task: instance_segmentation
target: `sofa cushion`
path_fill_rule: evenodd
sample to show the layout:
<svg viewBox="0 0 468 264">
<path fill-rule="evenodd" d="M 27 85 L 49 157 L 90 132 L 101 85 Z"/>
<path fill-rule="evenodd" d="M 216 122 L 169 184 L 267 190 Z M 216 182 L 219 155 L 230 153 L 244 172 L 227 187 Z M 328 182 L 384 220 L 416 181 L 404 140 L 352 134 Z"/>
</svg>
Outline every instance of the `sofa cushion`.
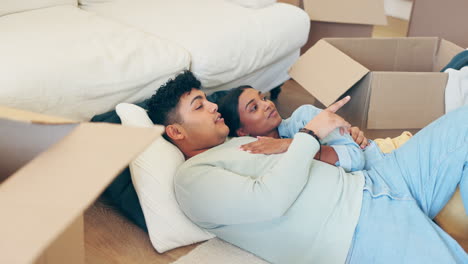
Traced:
<svg viewBox="0 0 468 264">
<path fill-rule="evenodd" d="M 11 14 L 24 11 L 37 9 L 55 6 L 62 5 L 66 5 L 77 6 L 77 0 L 2 0 L 0 6 L 0 16 Z"/>
<path fill-rule="evenodd" d="M 186 50 L 175 44 L 139 30 L 101 17 L 73 6 L 57 6 L 0 17 L 0 30 L 1 34 L 0 49 L 0 88 L 0 105 L 30 110 L 36 112 L 57 115 L 77 120 L 89 120 L 93 115 L 111 110 L 119 102 L 137 102 L 149 97 L 163 83 L 189 66 L 190 56 Z"/>
<path fill-rule="evenodd" d="M 174 41 L 188 50 L 191 55 L 191 70 L 200 81 L 205 88 L 215 87 L 239 78 L 274 63 L 305 44 L 308 36 L 310 21 L 308 15 L 302 10 L 289 4 L 277 3 L 258 9 L 247 8 L 226 0 L 122 0 L 105 3 L 90 4 L 82 8 L 110 18 L 129 24 L 166 39 Z"/>
</svg>

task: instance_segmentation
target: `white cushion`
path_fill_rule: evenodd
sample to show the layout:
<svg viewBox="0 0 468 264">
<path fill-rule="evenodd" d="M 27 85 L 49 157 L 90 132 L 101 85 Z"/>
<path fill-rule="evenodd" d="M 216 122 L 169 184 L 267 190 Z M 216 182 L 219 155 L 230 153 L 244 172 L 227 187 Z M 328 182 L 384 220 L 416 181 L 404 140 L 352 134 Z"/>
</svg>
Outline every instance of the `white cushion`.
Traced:
<svg viewBox="0 0 468 264">
<path fill-rule="evenodd" d="M 158 137 L 146 150 L 130 163 L 130 170 L 133 184 L 138 195 L 143 211 L 149 234 L 150 239 L 155 249 L 160 253 L 162 253 L 168 250 L 206 240 L 215 237 L 212 234 L 198 227 L 186 217 L 180 209 L 175 197 L 173 182 L 173 178 L 177 169 L 184 161 L 184 156 L 178 148 L 166 141 L 163 137 Z M 144 109 L 136 105 L 124 103 L 117 105 L 116 110 L 121 120 L 123 125 L 146 127 L 154 126 Z"/>
<path fill-rule="evenodd" d="M 283 58 L 306 43 L 308 37 L 310 22 L 308 15 L 301 9 L 289 4 L 277 3 L 258 9 L 247 8 L 225 0 L 122 0 L 113 2 L 84 6 L 85 9 L 139 28 L 166 39 L 174 41 L 189 51 L 191 55 L 191 70 L 205 88 L 214 87 L 232 81 L 263 68 Z"/>
<path fill-rule="evenodd" d="M 275 0 L 227 0 L 242 6 L 250 8 L 262 8 L 275 3 L 277 1 Z"/>
<path fill-rule="evenodd" d="M 12 107 L 43 113 L 57 115 L 77 120 L 88 120 L 94 115 L 114 109 L 116 104 L 122 102 L 138 102 L 150 97 L 157 88 L 189 66 L 190 56 L 186 50 L 175 44 L 133 28 L 82 10 L 77 7 L 64 5 L 8 15 L 0 18 L 0 74 L 0 104 Z"/>
<path fill-rule="evenodd" d="M 60 5 L 68 5 L 77 6 L 77 0 L 1 0 L 0 7 L 0 17 L 4 15 L 30 10 L 55 6 Z"/>
</svg>

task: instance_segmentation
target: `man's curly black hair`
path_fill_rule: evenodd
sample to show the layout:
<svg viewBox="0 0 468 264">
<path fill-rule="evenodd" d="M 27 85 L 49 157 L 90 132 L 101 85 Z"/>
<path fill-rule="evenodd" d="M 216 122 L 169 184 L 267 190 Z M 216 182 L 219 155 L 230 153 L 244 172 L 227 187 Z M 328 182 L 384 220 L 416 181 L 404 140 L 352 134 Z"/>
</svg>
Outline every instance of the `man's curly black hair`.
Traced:
<svg viewBox="0 0 468 264">
<path fill-rule="evenodd" d="M 166 84 L 162 85 L 150 99 L 147 104 L 148 108 L 148 114 L 153 123 L 167 126 L 174 123 L 182 121 L 178 115 L 176 109 L 182 95 L 194 89 L 200 90 L 201 86 L 200 81 L 189 71 L 185 71 L 178 75 L 173 79 L 169 80 Z"/>
</svg>

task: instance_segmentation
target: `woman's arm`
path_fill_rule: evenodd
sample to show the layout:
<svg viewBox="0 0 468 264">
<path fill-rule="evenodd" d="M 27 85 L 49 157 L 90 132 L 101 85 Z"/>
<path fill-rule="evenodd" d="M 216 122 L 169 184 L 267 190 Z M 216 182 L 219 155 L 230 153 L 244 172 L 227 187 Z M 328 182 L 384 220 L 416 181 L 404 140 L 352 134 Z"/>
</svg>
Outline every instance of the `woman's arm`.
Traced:
<svg viewBox="0 0 468 264">
<path fill-rule="evenodd" d="M 345 133 L 341 134 L 339 129 L 335 129 L 326 137 L 321 140 L 322 145 L 332 146 L 333 150 L 324 148 L 324 159 L 321 160 L 330 164 L 340 166 L 347 171 L 354 171 L 363 169 L 365 164 L 365 157 L 361 148 L 352 138 L 349 133 Z M 301 128 L 305 126 L 308 122 L 320 114 L 323 110 L 311 105 L 303 105 L 294 111 L 290 118 L 284 121 L 279 128 L 280 135 L 284 137 L 289 137 L 295 133 Z M 361 140 L 361 144 L 364 139 L 359 134 L 360 130 L 355 128 L 350 131 L 356 136 L 356 140 Z"/>
<path fill-rule="evenodd" d="M 278 139 L 267 137 L 258 137 L 257 136 L 258 140 L 241 146 L 240 149 L 247 152 L 254 154 L 267 154 L 265 155 L 283 153 L 287 151 L 292 141 L 291 138 Z M 334 148 L 329 146 L 322 145 L 320 148 L 320 151 L 315 154 L 314 159 L 322 161 L 332 165 L 336 164 L 338 160 L 338 156 Z"/>
<path fill-rule="evenodd" d="M 321 150 L 316 154 L 314 158 L 316 159 L 335 166 L 338 161 L 338 156 L 336 152 L 332 147 L 323 145 L 321 146 Z"/>
<path fill-rule="evenodd" d="M 287 151 L 292 141 L 292 138 L 283 138 L 279 139 L 268 137 L 257 137 L 257 141 L 256 141 L 240 146 L 240 149 L 247 152 L 255 154 L 276 154 L 283 153 Z"/>
<path fill-rule="evenodd" d="M 254 154 L 267 154 L 265 155 L 283 153 L 287 151 L 292 141 L 292 138 L 277 139 L 269 137 L 257 137 L 258 140 L 241 146 L 240 149 L 247 152 Z M 338 156 L 333 148 L 329 146 L 321 146 L 320 151 L 315 154 L 314 159 L 322 161 L 332 165 L 335 165 L 338 160 Z"/>
<path fill-rule="evenodd" d="M 365 165 L 365 156 L 359 145 L 354 142 L 349 134 L 341 135 L 338 130 L 335 130 L 321 142 L 327 145 L 321 145 L 321 151 L 315 154 L 314 158 L 332 165 L 337 165 L 343 167 L 347 171 L 353 171 L 362 170 Z M 290 138 L 278 139 L 267 137 L 258 137 L 258 140 L 241 146 L 241 150 L 255 154 L 277 154 L 286 152 L 292 141 Z"/>
</svg>

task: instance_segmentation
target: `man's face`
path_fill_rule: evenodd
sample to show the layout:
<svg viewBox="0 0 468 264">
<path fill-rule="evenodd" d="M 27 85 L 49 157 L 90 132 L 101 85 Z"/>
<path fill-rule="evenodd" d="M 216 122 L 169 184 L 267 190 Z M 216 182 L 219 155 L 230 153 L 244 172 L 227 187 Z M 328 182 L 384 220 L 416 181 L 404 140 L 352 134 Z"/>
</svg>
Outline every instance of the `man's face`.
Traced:
<svg viewBox="0 0 468 264">
<path fill-rule="evenodd" d="M 276 130 L 282 120 L 276 109 L 275 104 L 258 91 L 254 89 L 245 89 L 239 97 L 238 109 L 241 125 L 242 132 L 251 136 L 265 136 L 272 131 Z"/>
<path fill-rule="evenodd" d="M 219 145 L 224 142 L 229 132 L 229 129 L 221 116 L 217 111 L 218 107 L 217 105 L 208 101 L 204 92 L 196 89 L 192 89 L 191 92 L 184 94 L 180 99 L 177 110 L 179 116 L 182 121 L 180 125 L 183 128 L 187 141 L 197 148 L 202 149 Z"/>
</svg>

